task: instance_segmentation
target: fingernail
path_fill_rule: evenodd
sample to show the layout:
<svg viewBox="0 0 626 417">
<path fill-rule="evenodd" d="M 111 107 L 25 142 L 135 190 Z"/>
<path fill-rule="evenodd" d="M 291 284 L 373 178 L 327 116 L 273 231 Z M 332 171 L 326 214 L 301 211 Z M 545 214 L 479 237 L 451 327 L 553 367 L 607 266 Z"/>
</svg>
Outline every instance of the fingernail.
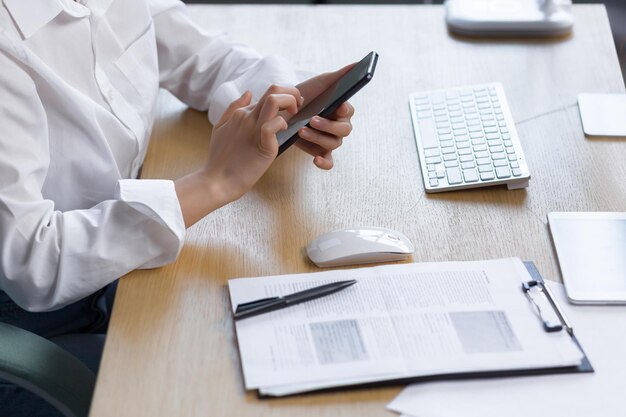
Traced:
<svg viewBox="0 0 626 417">
<path fill-rule="evenodd" d="M 311 135 L 308 129 L 304 128 L 302 129 L 300 129 L 299 134 L 301 137 L 306 138 L 310 137 Z"/>
<path fill-rule="evenodd" d="M 314 125 L 319 125 L 321 123 L 321 119 L 317 116 L 314 116 L 311 120 L 311 124 Z"/>
<path fill-rule="evenodd" d="M 299 100 L 299 106 L 302 106 L 304 102 L 304 97 L 301 96 Z"/>
</svg>

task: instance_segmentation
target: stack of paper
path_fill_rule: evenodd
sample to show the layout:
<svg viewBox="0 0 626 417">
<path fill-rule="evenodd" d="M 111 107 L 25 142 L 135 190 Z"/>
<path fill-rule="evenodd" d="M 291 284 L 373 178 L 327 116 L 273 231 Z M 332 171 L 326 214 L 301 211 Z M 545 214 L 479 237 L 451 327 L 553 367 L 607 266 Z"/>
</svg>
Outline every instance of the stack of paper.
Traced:
<svg viewBox="0 0 626 417">
<path fill-rule="evenodd" d="M 521 283 L 532 279 L 519 258 L 475 262 L 407 264 L 318 273 L 229 280 L 229 285 L 233 311 L 238 304 L 263 298 L 287 294 L 335 281 L 357 279 L 357 284 L 333 295 L 269 313 L 237 321 L 236 327 L 246 388 L 255 389 L 266 395 L 285 395 L 322 388 L 437 375 L 577 366 L 584 356 L 566 332 L 547 333 L 521 289 Z"/>
<path fill-rule="evenodd" d="M 626 415 L 626 408 L 623 399 L 626 388 L 626 361 L 624 357 L 626 350 L 626 306 L 576 306 L 568 304 L 562 284 L 550 283 L 565 314 L 573 322 L 575 334 L 583 346 L 595 369 L 595 373 L 554 375 L 488 380 L 438 382 L 413 385 L 404 390 L 388 407 L 392 410 L 403 413 L 403 417 L 515 417 L 548 416 L 587 417 L 593 416 L 616 417 Z"/>
</svg>

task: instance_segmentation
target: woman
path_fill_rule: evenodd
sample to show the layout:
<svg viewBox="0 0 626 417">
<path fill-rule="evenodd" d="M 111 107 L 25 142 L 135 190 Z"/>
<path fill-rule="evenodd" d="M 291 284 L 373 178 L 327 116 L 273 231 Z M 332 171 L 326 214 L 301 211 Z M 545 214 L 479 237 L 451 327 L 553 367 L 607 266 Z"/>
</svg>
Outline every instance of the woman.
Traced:
<svg viewBox="0 0 626 417">
<path fill-rule="evenodd" d="M 158 267 L 175 260 L 182 246 L 186 227 L 247 192 L 270 166 L 277 153 L 276 133 L 286 127 L 285 115 L 292 114 L 341 76 L 348 68 L 316 77 L 299 84 L 288 63 L 277 57 L 263 57 L 221 35 L 207 35 L 191 22 L 182 3 L 175 0 L 3 0 L 0 16 L 0 234 L 0 319 L 54 339 L 96 369 L 102 340 L 93 348 L 64 336 L 69 333 L 103 332 L 113 291 L 109 284 L 133 269 Z M 137 179 L 147 149 L 159 87 L 165 88 L 194 109 L 207 110 L 214 127 L 205 166 L 175 181 Z M 321 169 L 332 169 L 332 152 L 351 131 L 350 120 L 354 110 L 347 102 L 329 119 L 316 118 L 300 132 L 300 148 L 314 156 L 313 163 Z M 2 401 L 23 395 L 0 382 L 0 409 L 10 410 Z"/>
</svg>

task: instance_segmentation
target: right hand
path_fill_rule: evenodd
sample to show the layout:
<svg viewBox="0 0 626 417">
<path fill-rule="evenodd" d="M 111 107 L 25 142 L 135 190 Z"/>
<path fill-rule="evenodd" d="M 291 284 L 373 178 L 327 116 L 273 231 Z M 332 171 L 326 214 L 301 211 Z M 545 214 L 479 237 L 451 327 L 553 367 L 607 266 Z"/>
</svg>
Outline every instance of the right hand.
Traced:
<svg viewBox="0 0 626 417">
<path fill-rule="evenodd" d="M 176 190 L 186 226 L 190 226 L 214 210 L 239 198 L 252 188 L 276 158 L 278 152 L 277 133 L 289 127 L 284 117 L 296 114 L 303 101 L 298 89 L 294 87 L 271 86 L 256 105 L 251 105 L 252 94 L 248 91 L 230 105 L 213 129 L 207 161 L 203 168 L 176 181 Z"/>
<path fill-rule="evenodd" d="M 287 123 L 282 114 L 296 115 L 302 102 L 302 98 L 298 89 L 294 87 L 284 87 L 272 85 L 255 105 L 250 105 L 252 94 L 247 92 L 231 104 L 214 127 L 209 148 L 208 160 L 204 168 L 204 173 L 220 185 L 228 202 L 236 200 L 252 188 L 276 158 L 278 152 L 277 133 L 287 128 Z"/>
</svg>

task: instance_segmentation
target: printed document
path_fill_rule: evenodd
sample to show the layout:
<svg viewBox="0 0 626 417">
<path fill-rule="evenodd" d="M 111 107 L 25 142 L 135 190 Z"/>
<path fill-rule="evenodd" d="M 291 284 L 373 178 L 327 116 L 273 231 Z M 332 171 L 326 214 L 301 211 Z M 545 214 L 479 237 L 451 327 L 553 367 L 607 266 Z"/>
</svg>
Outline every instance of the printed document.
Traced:
<svg viewBox="0 0 626 417">
<path fill-rule="evenodd" d="M 562 284 L 550 282 L 550 286 L 566 317 L 572 321 L 575 332 L 594 368 L 594 373 L 578 373 L 554 375 L 528 376 L 521 378 L 501 378 L 476 382 L 468 381 L 443 381 L 426 384 L 415 384 L 408 387 L 388 405 L 390 409 L 409 416 L 430 417 L 521 417 L 556 416 L 579 417 L 623 417 L 626 413 L 623 400 L 626 389 L 626 362 L 623 357 L 626 350 L 626 306 L 578 306 L 569 304 Z"/>
<path fill-rule="evenodd" d="M 284 295 L 336 281 L 356 279 L 355 285 L 331 295 L 283 309 L 237 321 L 236 328 L 246 389 L 259 389 L 265 395 L 284 395 L 321 388 L 423 376 L 459 373 L 574 366 L 580 363 L 583 355 L 566 332 L 547 333 L 534 308 L 522 291 L 521 283 L 532 279 L 520 259 L 511 258 L 491 261 L 405 264 L 304 274 L 235 279 L 228 281 L 233 311 L 238 304 L 263 298 Z"/>
</svg>

